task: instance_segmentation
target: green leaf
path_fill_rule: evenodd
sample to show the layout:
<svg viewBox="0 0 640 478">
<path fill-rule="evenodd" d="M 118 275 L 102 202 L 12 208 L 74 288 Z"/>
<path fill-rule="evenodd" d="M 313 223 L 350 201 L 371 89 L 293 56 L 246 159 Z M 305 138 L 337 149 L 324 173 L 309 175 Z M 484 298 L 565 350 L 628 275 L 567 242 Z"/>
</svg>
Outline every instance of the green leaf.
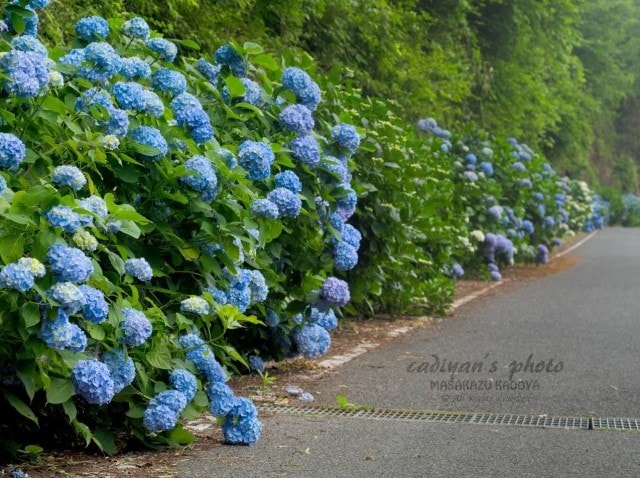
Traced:
<svg viewBox="0 0 640 478">
<path fill-rule="evenodd" d="M 77 413 L 77 409 L 73 401 L 69 400 L 62 404 L 65 412 L 70 422 L 72 422 L 76 419 Z"/>
<path fill-rule="evenodd" d="M 16 261 L 23 256 L 25 239 L 20 235 L 7 235 L 7 236 L 0 238 L 0 256 L 6 265 Z"/>
<path fill-rule="evenodd" d="M 241 80 L 233 76 L 229 76 L 224 79 L 224 81 L 229 91 L 230 97 L 240 97 L 244 95 L 246 91 L 244 85 Z"/>
<path fill-rule="evenodd" d="M 258 44 L 253 42 L 245 42 L 243 46 L 243 48 L 246 54 L 250 55 L 259 54 L 263 52 L 263 48 Z"/>
<path fill-rule="evenodd" d="M 182 40 L 178 39 L 172 39 L 173 42 L 185 47 L 193 50 L 198 51 L 201 49 L 200 47 L 195 41 L 187 39 Z"/>
<path fill-rule="evenodd" d="M 20 313 L 24 321 L 26 328 L 32 327 L 41 323 L 41 314 L 38 305 L 32 303 L 28 303 L 21 308 Z"/>
<path fill-rule="evenodd" d="M 61 404 L 69 400 L 76 393 L 70 379 L 56 378 L 52 378 L 49 386 L 46 391 L 47 402 L 51 404 Z"/>
<path fill-rule="evenodd" d="M 91 442 L 92 436 L 91 431 L 88 426 L 83 423 L 78 421 L 76 419 L 71 422 L 76 432 L 84 438 L 87 447 Z"/>
<path fill-rule="evenodd" d="M 104 329 L 101 325 L 89 322 L 86 322 L 86 327 L 89 334 L 93 339 L 99 341 L 103 341 L 106 335 Z"/>
<path fill-rule="evenodd" d="M 125 206 L 121 206 L 118 211 L 115 212 L 114 216 L 116 220 L 128 220 L 143 224 L 147 224 L 151 222 L 150 220 L 145 217 L 134 210 L 126 208 Z"/>
<path fill-rule="evenodd" d="M 22 415 L 32 421 L 38 426 L 38 419 L 28 405 L 26 405 L 23 401 L 13 394 L 5 390 L 3 392 L 4 396 L 11 406 Z"/>
<path fill-rule="evenodd" d="M 124 221 L 121 226 L 119 231 L 133 238 L 137 239 L 141 236 L 141 231 L 139 227 L 134 222 L 130 221 Z"/>
<path fill-rule="evenodd" d="M 145 358 L 150 365 L 156 368 L 162 369 L 169 370 L 173 368 L 171 361 L 171 355 L 169 349 L 164 345 L 156 345 L 152 350 L 147 353 Z"/>
<path fill-rule="evenodd" d="M 93 437 L 92 439 L 101 450 L 108 455 L 114 455 L 118 452 L 116 444 L 115 435 L 110 431 L 103 427 L 101 427 L 96 429 L 93 433 Z"/>
<path fill-rule="evenodd" d="M 189 431 L 184 428 L 180 425 L 177 425 L 169 434 L 169 438 L 175 441 L 181 445 L 188 445 L 194 442 L 195 438 L 193 434 Z"/>
<path fill-rule="evenodd" d="M 280 66 L 272 57 L 266 54 L 260 54 L 255 57 L 251 60 L 255 65 L 264 67 L 269 70 L 274 71 L 278 70 Z"/>
</svg>

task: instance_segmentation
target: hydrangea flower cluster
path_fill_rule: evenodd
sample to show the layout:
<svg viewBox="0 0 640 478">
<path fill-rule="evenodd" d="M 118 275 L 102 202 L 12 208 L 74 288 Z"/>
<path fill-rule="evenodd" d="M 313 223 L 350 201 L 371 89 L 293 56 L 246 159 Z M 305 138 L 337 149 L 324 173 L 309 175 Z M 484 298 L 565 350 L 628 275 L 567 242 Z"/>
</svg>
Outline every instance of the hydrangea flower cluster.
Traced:
<svg viewBox="0 0 640 478">
<path fill-rule="evenodd" d="M 269 144 L 247 140 L 240 145 L 238 152 L 238 164 L 248 171 L 251 180 L 256 181 L 267 179 L 270 174 L 271 167 L 275 159 L 275 155 Z"/>
<path fill-rule="evenodd" d="M 213 165 L 209 159 L 203 156 L 194 156 L 188 160 L 185 164 L 187 171 L 191 173 L 196 173 L 190 175 L 181 177 L 179 180 L 195 191 L 199 193 L 202 200 L 206 202 L 211 202 L 215 198 L 217 191 L 217 179 L 216 172 Z"/>
<path fill-rule="evenodd" d="M 142 344 L 151 336 L 152 330 L 152 326 L 149 320 L 143 312 L 130 308 L 125 308 L 123 311 L 124 320 L 119 324 L 124 333 L 123 336 L 123 344 L 130 346 L 138 346 Z"/>
<path fill-rule="evenodd" d="M 214 130 L 207 115 L 198 99 L 192 95 L 187 93 L 182 93 L 172 100 L 170 107 L 173 112 L 177 124 L 181 126 L 186 126 L 191 136 L 196 143 L 200 144 L 212 139 L 214 134 Z"/>
<path fill-rule="evenodd" d="M 51 266 L 52 271 L 55 279 L 60 282 L 82 283 L 86 282 L 94 271 L 93 265 L 90 260 L 81 250 L 66 246 L 60 243 L 57 243 L 50 247 L 47 253 L 47 260 Z"/>
</svg>

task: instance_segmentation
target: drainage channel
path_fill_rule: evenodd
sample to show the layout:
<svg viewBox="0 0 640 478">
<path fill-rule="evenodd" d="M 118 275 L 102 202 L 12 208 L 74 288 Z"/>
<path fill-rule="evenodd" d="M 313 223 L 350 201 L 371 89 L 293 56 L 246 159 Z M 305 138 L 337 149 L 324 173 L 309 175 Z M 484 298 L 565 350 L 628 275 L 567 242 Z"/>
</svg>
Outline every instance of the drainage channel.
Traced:
<svg viewBox="0 0 640 478">
<path fill-rule="evenodd" d="M 640 419 L 624 418 L 555 417 L 526 415 L 460 412 L 421 411 L 368 408 L 345 409 L 325 407 L 302 407 L 271 405 L 264 405 L 257 408 L 262 413 L 267 413 L 317 417 L 338 417 L 377 420 L 433 422 L 440 423 L 463 423 L 485 425 L 495 425 L 547 428 L 575 429 L 586 430 L 607 430 L 640 431 Z"/>
</svg>

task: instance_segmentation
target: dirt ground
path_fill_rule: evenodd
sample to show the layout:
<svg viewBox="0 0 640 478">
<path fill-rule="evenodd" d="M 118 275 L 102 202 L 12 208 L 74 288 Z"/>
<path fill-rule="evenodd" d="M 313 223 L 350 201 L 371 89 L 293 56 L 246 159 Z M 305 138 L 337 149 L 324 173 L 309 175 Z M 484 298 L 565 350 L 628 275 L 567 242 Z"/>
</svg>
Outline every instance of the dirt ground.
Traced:
<svg viewBox="0 0 640 478">
<path fill-rule="evenodd" d="M 331 362 L 340 361 L 359 348 L 364 351 L 392 340 L 398 335 L 416 327 L 428 327 L 435 321 L 447 319 L 440 317 L 377 316 L 371 319 L 355 319 L 341 322 L 338 328 L 332 332 L 332 343 L 329 356 L 313 361 L 299 358 L 277 363 L 268 363 L 266 371 L 274 380 L 267 384 L 258 376 L 235 377 L 228 383 L 238 395 L 251 397 L 257 404 L 264 403 L 303 405 L 299 399 L 284 389 L 291 385 L 304 387 L 326 371 Z M 155 451 L 130 452 L 122 455 L 111 457 L 79 451 L 67 451 L 42 454 L 35 463 L 22 463 L 18 466 L 32 478 L 62 478 L 89 477 L 112 478 L 134 476 L 138 478 L 173 478 L 175 465 L 200 451 L 224 446 L 220 429 L 211 415 L 204 415 L 197 419 L 183 424 L 197 437 L 194 444 L 181 448 L 172 448 Z M 561 257 L 556 255 L 587 236 L 581 233 L 558 249 L 547 265 L 522 265 L 502 270 L 504 280 L 500 286 L 492 289 L 477 300 L 483 300 L 496 294 L 501 294 L 518 287 L 523 283 L 561 272 L 577 265 L 580 260 L 568 254 Z M 462 299 L 487 287 L 491 283 L 475 280 L 460 280 L 456 286 L 455 300 Z"/>
</svg>

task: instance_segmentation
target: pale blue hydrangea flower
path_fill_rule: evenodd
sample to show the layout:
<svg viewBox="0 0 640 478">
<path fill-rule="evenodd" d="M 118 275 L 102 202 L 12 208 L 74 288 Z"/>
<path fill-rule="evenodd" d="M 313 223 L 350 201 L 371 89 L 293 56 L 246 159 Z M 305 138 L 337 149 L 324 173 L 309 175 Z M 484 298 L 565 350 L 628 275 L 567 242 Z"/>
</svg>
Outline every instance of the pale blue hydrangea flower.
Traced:
<svg viewBox="0 0 640 478">
<path fill-rule="evenodd" d="M 124 332 L 123 341 L 125 345 L 132 346 L 138 346 L 144 343 L 150 336 L 152 332 L 152 326 L 150 322 L 143 312 L 130 308 L 125 308 L 123 311 L 124 319 L 121 323 L 120 326 Z"/>
<path fill-rule="evenodd" d="M 55 206 L 44 215 L 52 226 L 61 228 L 66 232 L 73 233 L 81 226 L 80 215 L 76 213 L 68 206 Z"/>
<path fill-rule="evenodd" d="M 8 93 L 19 97 L 28 98 L 36 96 L 48 85 L 50 79 L 50 75 L 46 57 L 37 53 L 12 50 L 0 58 L 0 68 L 4 72 L 3 86 Z"/>
<path fill-rule="evenodd" d="M 87 182 L 86 178 L 80 169 L 75 166 L 65 165 L 55 167 L 52 173 L 52 181 L 58 186 L 67 186 L 76 191 L 82 189 Z"/>
<path fill-rule="evenodd" d="M 199 193 L 203 201 L 210 202 L 214 199 L 217 193 L 217 179 L 216 172 L 210 160 L 203 156 L 194 156 L 188 160 L 185 164 L 187 171 L 194 174 L 180 177 L 180 181 Z"/>
<path fill-rule="evenodd" d="M 177 46 L 173 43 L 165 39 L 161 38 L 153 38 L 146 41 L 145 43 L 147 47 L 157 54 L 160 59 L 164 61 L 170 62 L 174 61 L 178 51 Z"/>
<path fill-rule="evenodd" d="M 43 264 L 37 259 L 29 257 L 24 257 L 18 260 L 18 264 L 24 267 L 35 277 L 41 278 L 45 276 L 46 270 Z"/>
<path fill-rule="evenodd" d="M 315 123 L 311 112 L 305 105 L 292 105 L 285 108 L 279 115 L 279 122 L 284 128 L 302 135 L 309 134 L 313 129 Z"/>
<path fill-rule="evenodd" d="M 197 315 L 204 316 L 209 313 L 210 307 L 206 300 L 204 298 L 197 296 L 193 296 L 189 298 L 182 301 L 181 304 L 180 310 L 184 312 L 192 313 Z"/>
<path fill-rule="evenodd" d="M 213 65 L 203 58 L 200 58 L 198 61 L 196 66 L 198 71 L 211 83 L 215 86 L 217 86 L 219 75 L 221 69 L 221 65 Z"/>
<path fill-rule="evenodd" d="M 91 16 L 80 19 L 75 25 L 76 34 L 83 40 L 89 42 L 106 38 L 108 35 L 110 30 L 107 22 L 105 19 L 98 16 Z"/>
<path fill-rule="evenodd" d="M 333 127 L 331 131 L 331 136 L 339 145 L 350 153 L 354 153 L 358 149 L 360 142 L 360 137 L 353 125 L 342 123 Z"/>
<path fill-rule="evenodd" d="M 137 39 L 142 40 L 147 40 L 149 36 L 150 32 L 149 26 L 143 18 L 139 17 L 135 17 L 124 22 L 121 28 L 121 32 L 128 37 Z"/>
<path fill-rule="evenodd" d="M 112 92 L 118 103 L 121 108 L 127 110 L 144 111 L 146 104 L 143 86 L 136 82 L 117 82 L 113 87 Z"/>
<path fill-rule="evenodd" d="M 318 325 L 309 323 L 305 325 L 293 335 L 294 340 L 299 351 L 306 358 L 311 359 L 326 353 L 330 345 L 330 337 L 326 329 Z"/>
<path fill-rule="evenodd" d="M 34 285 L 34 275 L 23 265 L 17 263 L 13 263 L 4 266 L 0 272 L 0 287 L 17 290 L 23 292 L 30 290 Z"/>
<path fill-rule="evenodd" d="M 251 204 L 250 209 L 251 215 L 255 217 L 264 217 L 271 220 L 276 220 L 279 216 L 279 210 L 277 205 L 269 200 L 260 198 L 256 200 Z"/>
<path fill-rule="evenodd" d="M 12 170 L 18 167 L 22 161 L 26 153 L 26 148 L 23 142 L 16 136 L 10 133 L 0 133 L 0 167 L 6 168 Z"/>
<path fill-rule="evenodd" d="M 50 289 L 47 291 L 47 295 L 58 303 L 64 312 L 69 315 L 72 315 L 80 311 L 85 303 L 85 297 L 82 291 L 74 284 L 70 282 L 59 282 L 52 285 Z"/>
<path fill-rule="evenodd" d="M 337 271 L 347 271 L 352 269 L 358 264 L 358 254 L 355 248 L 345 242 L 340 242 L 334 246 L 333 253 L 334 265 Z"/>
<path fill-rule="evenodd" d="M 274 178 L 275 185 L 280 188 L 285 188 L 296 194 L 300 193 L 302 189 L 302 184 L 298 176 L 292 170 L 289 170 L 276 174 Z"/>
<path fill-rule="evenodd" d="M 224 416 L 232 409 L 235 403 L 235 397 L 233 392 L 230 387 L 223 382 L 213 382 L 207 387 L 206 392 L 209 399 L 209 409 L 211 414 L 215 416 Z"/>
<path fill-rule="evenodd" d="M 48 57 L 48 50 L 38 39 L 33 36 L 27 35 L 23 35 L 12 38 L 11 45 L 13 49 L 22 51 L 27 52 L 33 52 L 41 55 L 44 57 Z"/>
<path fill-rule="evenodd" d="M 151 69 L 148 63 L 138 57 L 129 57 L 125 58 L 121 58 L 119 68 L 119 74 L 128 79 L 135 79 L 133 78 L 146 79 L 151 75 Z"/>
<path fill-rule="evenodd" d="M 236 398 L 233 406 L 226 416 L 225 422 L 223 425 L 223 434 L 226 443 L 234 445 L 252 445 L 256 443 L 259 438 L 261 431 L 261 424 L 257 418 L 257 412 L 254 405 L 248 400 L 244 398 Z"/>
<path fill-rule="evenodd" d="M 153 276 L 153 272 L 151 268 L 146 259 L 142 258 L 134 258 L 125 260 L 125 273 L 136 278 L 141 281 L 149 281 Z"/>
<path fill-rule="evenodd" d="M 172 95 L 179 95 L 185 92 L 187 88 L 186 78 L 180 72 L 166 68 L 161 68 L 152 74 L 151 79 L 153 88 L 159 91 L 170 93 Z"/>
<path fill-rule="evenodd" d="M 164 137 L 159 130 L 153 127 L 145 126 L 139 126 L 139 127 L 132 129 L 128 134 L 131 140 L 145 146 L 153 148 L 158 151 L 158 153 L 149 155 L 143 154 L 143 156 L 154 160 L 159 159 L 168 153 L 168 145 Z"/>
</svg>

